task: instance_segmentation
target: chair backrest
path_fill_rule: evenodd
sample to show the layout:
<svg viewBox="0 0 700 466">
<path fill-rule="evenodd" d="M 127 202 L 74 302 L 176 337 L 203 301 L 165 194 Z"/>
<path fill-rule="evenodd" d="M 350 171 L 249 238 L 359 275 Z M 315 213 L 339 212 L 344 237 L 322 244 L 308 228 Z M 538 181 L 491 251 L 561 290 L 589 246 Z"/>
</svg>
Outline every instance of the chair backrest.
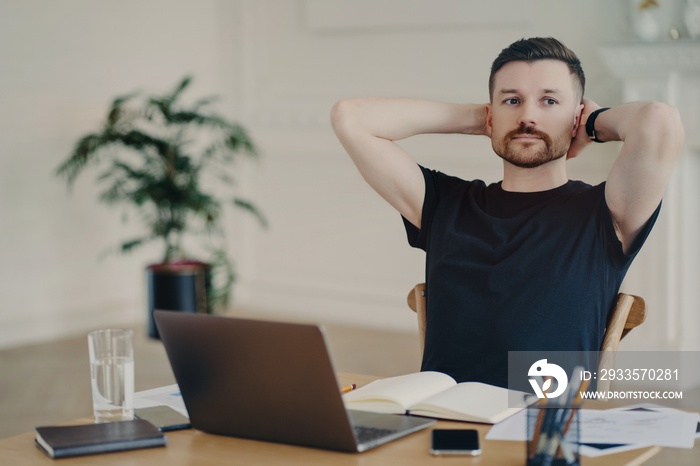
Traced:
<svg viewBox="0 0 700 466">
<path fill-rule="evenodd" d="M 426 327 L 426 310 L 425 283 L 419 283 L 408 294 L 407 300 L 409 308 L 416 312 L 417 316 L 421 354 L 423 353 Z"/>
<path fill-rule="evenodd" d="M 638 296 L 623 293 L 619 293 L 615 307 L 610 315 L 602 343 L 600 367 L 612 367 L 614 363 L 613 352 L 617 350 L 620 340 L 626 336 L 632 329 L 642 324 L 646 317 L 646 305 L 644 299 Z M 409 292 L 407 300 L 409 306 L 417 315 L 420 339 L 421 355 L 424 349 L 426 322 L 426 306 L 425 283 L 420 283 Z M 598 389 L 607 389 L 599 383 Z"/>
<path fill-rule="evenodd" d="M 619 293 L 617 297 L 617 303 L 609 318 L 601 348 L 601 351 L 615 351 L 619 343 L 630 331 L 644 322 L 646 317 L 646 304 L 643 298 L 637 296 L 624 293 Z"/>
<path fill-rule="evenodd" d="M 616 305 L 609 318 L 601 348 L 598 371 L 598 375 L 602 373 L 601 369 L 611 369 L 615 367 L 615 355 L 619 342 L 634 328 L 642 324 L 646 317 L 646 305 L 644 299 L 638 296 L 623 293 L 619 293 Z M 610 378 L 597 380 L 597 391 L 607 391 L 610 387 Z"/>
</svg>

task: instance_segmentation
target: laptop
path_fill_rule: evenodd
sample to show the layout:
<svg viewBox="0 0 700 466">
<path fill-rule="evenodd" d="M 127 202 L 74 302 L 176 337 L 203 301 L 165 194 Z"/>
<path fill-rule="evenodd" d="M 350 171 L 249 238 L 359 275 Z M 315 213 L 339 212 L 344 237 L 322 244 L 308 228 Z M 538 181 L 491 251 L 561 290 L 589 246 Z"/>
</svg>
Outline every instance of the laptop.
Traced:
<svg viewBox="0 0 700 466">
<path fill-rule="evenodd" d="M 434 423 L 432 419 L 346 410 L 322 328 L 316 325 L 256 320 L 167 311 L 154 311 L 154 318 L 193 427 L 208 433 L 348 452 L 361 452 L 418 431 Z"/>
</svg>

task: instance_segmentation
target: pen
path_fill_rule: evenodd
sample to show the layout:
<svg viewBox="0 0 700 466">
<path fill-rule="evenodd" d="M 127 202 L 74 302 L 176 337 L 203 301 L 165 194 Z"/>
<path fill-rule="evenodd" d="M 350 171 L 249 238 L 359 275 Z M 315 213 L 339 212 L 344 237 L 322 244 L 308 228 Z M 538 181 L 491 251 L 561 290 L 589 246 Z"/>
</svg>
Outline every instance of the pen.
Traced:
<svg viewBox="0 0 700 466">
<path fill-rule="evenodd" d="M 563 435 L 566 435 L 571 424 L 574 416 L 574 409 L 579 409 L 582 399 L 582 393 L 587 391 L 590 381 L 583 381 L 579 386 L 577 392 L 574 402 L 573 408 L 564 426 L 563 431 Z"/>
<path fill-rule="evenodd" d="M 341 393 L 344 394 L 349 392 L 357 388 L 357 385 L 353 383 L 353 384 L 345 386 L 341 388 Z"/>
<path fill-rule="evenodd" d="M 543 406 L 540 406 L 534 430 L 533 438 L 530 440 L 529 453 L 528 452 L 529 457 L 534 457 L 538 445 L 541 432 L 544 414 L 546 408 Z M 533 407 L 528 409 L 534 409 Z M 544 403 L 539 403 L 541 405 Z"/>
<path fill-rule="evenodd" d="M 572 382 L 567 388 L 567 390 L 563 396 L 567 398 L 561 405 L 560 412 L 553 426 L 547 443 L 544 447 L 541 453 L 543 456 L 542 462 L 546 465 L 550 465 L 554 459 L 558 450 L 563 455 L 567 464 L 572 464 L 576 461 L 573 453 L 563 442 L 569 428 L 582 400 L 582 392 L 586 392 L 589 382 L 582 380 L 581 374 L 584 369 L 576 367 L 572 375 Z"/>
</svg>

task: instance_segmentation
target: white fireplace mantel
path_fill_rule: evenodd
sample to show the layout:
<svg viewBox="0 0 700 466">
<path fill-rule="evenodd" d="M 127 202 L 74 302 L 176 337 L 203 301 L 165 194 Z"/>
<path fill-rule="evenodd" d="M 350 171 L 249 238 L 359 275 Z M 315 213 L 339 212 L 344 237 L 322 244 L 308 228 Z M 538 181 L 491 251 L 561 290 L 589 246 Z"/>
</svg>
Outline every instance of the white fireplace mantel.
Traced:
<svg viewBox="0 0 700 466">
<path fill-rule="evenodd" d="M 687 71 L 700 71 L 700 42 L 678 42 L 642 43 L 623 44 L 604 47 L 602 51 L 602 56 L 611 70 L 618 78 L 625 79 L 636 76 L 663 77 L 672 72 Z"/>
<path fill-rule="evenodd" d="M 604 47 L 601 51 L 602 57 L 614 76 L 623 82 L 623 101 L 657 100 L 669 103 L 679 108 L 686 128 L 686 147 L 700 149 L 700 109 L 700 42 L 679 41 L 675 42 L 621 44 Z"/>
<path fill-rule="evenodd" d="M 649 314 L 646 323 L 630 335 L 636 349 L 700 351 L 700 119 L 700 42 L 679 41 L 675 42 L 620 44 L 603 47 L 600 54 L 614 76 L 622 80 L 623 101 L 658 100 L 674 105 L 679 109 L 685 127 L 686 139 L 675 173 L 665 197 L 661 215 L 650 240 L 633 266 L 635 274 L 630 273 L 627 291 L 643 295 L 647 301 Z"/>
</svg>

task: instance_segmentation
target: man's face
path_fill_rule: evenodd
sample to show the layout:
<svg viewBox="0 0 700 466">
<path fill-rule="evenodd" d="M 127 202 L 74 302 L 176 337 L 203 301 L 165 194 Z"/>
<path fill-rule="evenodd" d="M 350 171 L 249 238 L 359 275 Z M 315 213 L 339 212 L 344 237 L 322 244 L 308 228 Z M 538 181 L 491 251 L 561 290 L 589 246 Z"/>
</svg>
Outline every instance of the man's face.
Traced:
<svg viewBox="0 0 700 466">
<path fill-rule="evenodd" d="M 580 93 L 575 79 L 571 74 L 566 64 L 556 60 L 539 60 L 529 63 L 521 61 L 511 62 L 502 67 L 495 75 L 495 82 L 488 122 L 494 151 L 502 158 L 513 165 L 524 168 L 534 168 L 565 156 L 577 129 L 582 107 Z"/>
</svg>

